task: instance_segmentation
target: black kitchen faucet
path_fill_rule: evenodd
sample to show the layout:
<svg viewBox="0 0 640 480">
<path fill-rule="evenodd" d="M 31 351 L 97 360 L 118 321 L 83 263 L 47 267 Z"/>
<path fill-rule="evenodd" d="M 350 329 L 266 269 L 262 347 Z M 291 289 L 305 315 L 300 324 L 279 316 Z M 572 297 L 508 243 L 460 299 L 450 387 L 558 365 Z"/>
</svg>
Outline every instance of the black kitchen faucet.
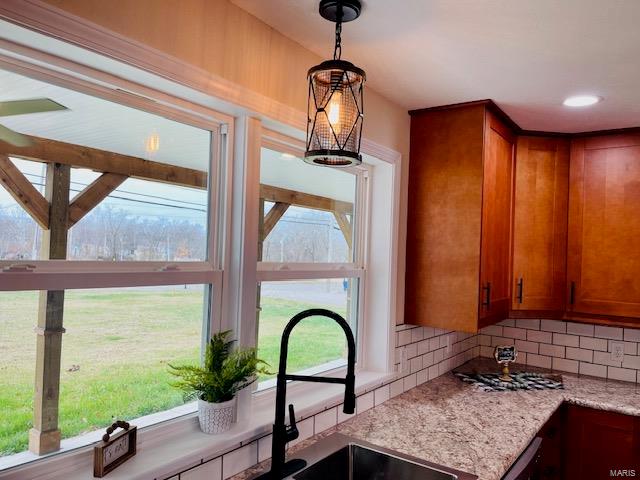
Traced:
<svg viewBox="0 0 640 480">
<path fill-rule="evenodd" d="M 299 434 L 296 424 L 293 405 L 289 403 L 289 412 L 290 426 L 286 427 L 285 420 L 286 388 L 287 380 L 326 383 L 337 383 L 345 385 L 345 392 L 343 412 L 347 414 L 355 413 L 355 377 L 354 373 L 355 361 L 355 341 L 350 327 L 344 318 L 335 312 L 325 309 L 310 309 L 299 313 L 292 318 L 285 327 L 281 341 L 279 367 L 277 384 L 275 422 L 273 426 L 271 470 L 259 476 L 255 480 L 280 480 L 305 467 L 306 461 L 299 459 L 292 459 L 285 463 L 285 451 L 287 443 L 298 438 Z M 313 316 L 323 316 L 333 319 L 343 330 L 346 336 L 348 349 L 347 368 L 346 378 L 325 377 L 287 374 L 286 370 L 289 338 L 292 331 L 297 324 L 304 319 Z"/>
</svg>

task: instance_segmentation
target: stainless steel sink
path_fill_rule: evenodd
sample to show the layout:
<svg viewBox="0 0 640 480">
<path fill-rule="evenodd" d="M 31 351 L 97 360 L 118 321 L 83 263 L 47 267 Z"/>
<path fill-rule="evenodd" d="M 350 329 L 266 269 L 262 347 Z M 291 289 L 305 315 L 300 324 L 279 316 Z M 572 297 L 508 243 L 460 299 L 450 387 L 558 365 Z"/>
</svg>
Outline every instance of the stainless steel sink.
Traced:
<svg viewBox="0 0 640 480">
<path fill-rule="evenodd" d="M 399 479 L 406 480 L 458 480 L 457 475 L 406 460 L 394 455 L 390 455 L 376 450 L 352 443 L 340 449 L 294 476 L 294 480 L 325 480 L 329 479 L 336 480 L 395 480 Z"/>
<path fill-rule="evenodd" d="M 436 464 L 337 433 L 334 433 L 287 457 L 291 459 L 299 459 L 307 466 L 285 478 L 297 480 L 477 480 L 476 476 L 454 469 Z"/>
</svg>

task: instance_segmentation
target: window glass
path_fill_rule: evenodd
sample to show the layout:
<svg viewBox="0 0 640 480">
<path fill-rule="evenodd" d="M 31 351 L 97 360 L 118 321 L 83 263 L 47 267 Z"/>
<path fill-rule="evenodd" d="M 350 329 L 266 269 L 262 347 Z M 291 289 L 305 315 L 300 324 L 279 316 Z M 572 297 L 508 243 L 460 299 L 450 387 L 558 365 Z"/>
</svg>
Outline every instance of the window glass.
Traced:
<svg viewBox="0 0 640 480">
<path fill-rule="evenodd" d="M 260 260 L 267 262 L 334 263 L 350 262 L 353 258 L 354 218 L 356 176 L 348 171 L 310 165 L 297 158 L 268 149 L 262 148 L 261 155 L 260 182 L 261 216 L 259 246 Z"/>
<path fill-rule="evenodd" d="M 0 260 L 28 260 L 38 258 L 40 246 L 42 230 L 36 222 L 0 184 Z M 45 171 L 45 164 L 18 159 L 10 159 L 39 192 L 43 193 L 43 179 Z"/>
<path fill-rule="evenodd" d="M 69 231 L 68 258 L 75 260 L 145 261 L 201 261 L 206 259 L 207 241 L 208 182 L 212 132 L 158 115 L 33 79 L 8 71 L 0 70 L 0 101 L 18 101 L 37 98 L 53 101 L 62 107 L 53 111 L 37 111 L 38 107 L 32 107 L 30 112 L 2 117 L 2 125 L 15 134 L 27 135 L 35 145 L 45 138 L 59 155 L 66 155 L 72 167 L 70 197 L 71 203 L 82 190 L 106 172 L 123 176 L 124 181 L 107 197 L 85 212 Z M 0 185 L 0 259 L 40 259 L 38 245 L 41 229 Z M 36 155 L 48 155 L 38 150 L 29 157 L 46 163 L 30 162 L 19 159 L 20 150 L 0 141 L 0 154 L 6 153 L 27 178 L 42 192 L 48 158 L 41 158 Z"/>
<path fill-rule="evenodd" d="M 270 364 L 270 371 L 276 373 L 278 366 L 280 350 L 280 340 L 285 326 L 292 317 L 304 310 L 312 308 L 323 308 L 331 310 L 343 316 L 349 322 L 355 337 L 357 333 L 357 301 L 358 279 L 319 279 L 315 280 L 280 281 L 260 282 L 260 309 L 258 329 L 258 353 L 260 358 Z M 347 356 L 346 340 L 343 331 L 332 319 L 324 317 L 309 317 L 298 324 L 291 334 L 288 353 L 288 372 L 292 373 L 312 369 L 319 371 L 325 370 L 345 364 Z M 263 376 L 262 381 L 274 376 Z"/>
<path fill-rule="evenodd" d="M 38 302 L 38 292 L 30 291 L 26 292 L 0 292 L 0 457 L 24 451 L 28 448 L 28 432 L 32 425 L 36 348 L 36 335 L 33 328 L 37 322 Z"/>
<path fill-rule="evenodd" d="M 64 322 L 66 332 L 63 337 L 59 423 L 63 439 L 110 425 L 114 419 L 131 420 L 150 414 L 167 410 L 184 404 L 183 395 L 169 384 L 176 379 L 168 373 L 167 364 L 199 364 L 204 320 L 204 304 L 207 287 L 195 285 L 124 288 L 67 291 L 65 295 Z"/>
</svg>

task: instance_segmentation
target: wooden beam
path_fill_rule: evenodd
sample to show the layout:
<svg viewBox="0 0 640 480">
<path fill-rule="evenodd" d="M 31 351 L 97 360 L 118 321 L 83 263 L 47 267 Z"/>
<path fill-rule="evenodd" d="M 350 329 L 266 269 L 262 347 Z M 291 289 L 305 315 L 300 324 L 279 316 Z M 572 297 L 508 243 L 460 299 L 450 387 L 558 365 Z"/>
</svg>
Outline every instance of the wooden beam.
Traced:
<svg viewBox="0 0 640 480">
<path fill-rule="evenodd" d="M 353 210 L 353 204 L 351 203 L 311 194 L 304 193 L 273 186 L 260 184 L 260 197 L 267 201 L 292 205 L 332 212 L 339 212 L 347 214 L 351 214 Z"/>
<path fill-rule="evenodd" d="M 49 203 L 45 198 L 29 181 L 7 156 L 0 154 L 0 183 L 35 221 L 45 230 L 49 228 Z"/>
<path fill-rule="evenodd" d="M 263 226 L 262 231 L 262 238 L 263 242 L 267 238 L 269 234 L 288 209 L 290 205 L 285 203 L 280 202 L 276 202 L 264 218 Z"/>
<path fill-rule="evenodd" d="M 332 212 L 343 234 L 350 251 L 352 248 L 352 226 L 346 214 L 339 212 Z"/>
<path fill-rule="evenodd" d="M 127 179 L 127 176 L 113 173 L 104 173 L 89 185 L 82 190 L 74 199 L 69 208 L 68 228 L 70 228 L 93 209 L 99 205 L 103 200 Z"/>
<path fill-rule="evenodd" d="M 17 147 L 6 142 L 0 141 L 0 154 L 9 156 L 50 163 L 60 163 L 75 167 L 86 168 L 101 172 L 108 172 L 127 176 L 203 189 L 207 189 L 207 173 L 203 171 L 146 160 L 141 158 L 73 144 L 38 137 L 28 136 L 34 144 L 24 147 Z"/>
<path fill-rule="evenodd" d="M 58 424 L 62 333 L 63 334 L 64 289 L 55 291 L 40 291 L 37 332 L 36 371 L 34 394 L 33 427 L 29 433 L 29 450 L 39 456 L 59 449 L 61 435 Z M 40 258 L 44 260 L 49 259 L 66 259 L 67 255 L 70 178 L 70 166 L 51 162 L 47 167 L 45 190 L 46 199 L 50 205 L 49 229 L 43 232 Z"/>
</svg>

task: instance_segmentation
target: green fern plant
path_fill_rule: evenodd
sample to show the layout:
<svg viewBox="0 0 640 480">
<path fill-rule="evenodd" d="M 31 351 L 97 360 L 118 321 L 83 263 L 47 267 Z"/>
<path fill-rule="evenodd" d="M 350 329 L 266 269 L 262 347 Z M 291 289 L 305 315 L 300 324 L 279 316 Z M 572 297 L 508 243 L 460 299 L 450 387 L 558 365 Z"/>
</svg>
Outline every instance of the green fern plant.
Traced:
<svg viewBox="0 0 640 480">
<path fill-rule="evenodd" d="M 268 364 L 257 358 L 257 350 L 253 348 L 242 348 L 232 349 L 233 341 L 228 340 L 231 331 L 225 331 L 214 334 L 206 348 L 203 367 L 190 365 L 176 366 L 169 364 L 169 372 L 180 379 L 171 384 L 183 392 L 184 400 L 190 400 L 198 398 L 211 403 L 221 403 L 232 399 L 238 391 L 256 381 L 258 374 L 271 374 L 265 369 Z"/>
</svg>

